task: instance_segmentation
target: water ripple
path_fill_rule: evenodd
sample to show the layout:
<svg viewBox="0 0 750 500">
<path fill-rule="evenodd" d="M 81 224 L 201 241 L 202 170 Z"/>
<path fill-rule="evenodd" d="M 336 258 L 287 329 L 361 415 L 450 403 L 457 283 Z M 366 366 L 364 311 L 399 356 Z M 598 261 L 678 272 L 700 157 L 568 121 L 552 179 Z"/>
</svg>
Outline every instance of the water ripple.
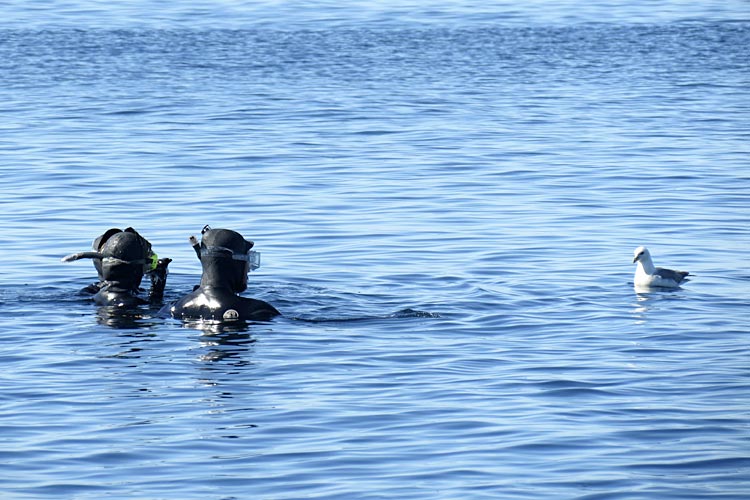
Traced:
<svg viewBox="0 0 750 500">
<path fill-rule="evenodd" d="M 701 19 L 686 22 L 682 3 L 612 5 L 600 2 L 585 6 L 492 3 L 471 10 L 462 3 L 358 5 L 224 5 L 236 18 L 189 3 L 153 10 L 88 1 L 43 12 L 20 5 L 0 33 L 1 197 L 4 260 L 0 264 L 0 362 L 3 495 L 14 498 L 387 498 L 745 498 L 747 490 L 747 394 L 748 207 L 746 50 L 749 31 L 745 22 L 714 22 L 736 17 L 736 4 L 710 2 L 691 12 Z M 62 264 L 59 257 L 88 248 L 105 227 L 134 225 L 172 263 L 166 302 L 177 300 L 199 283 L 200 265 L 186 239 L 206 224 L 236 228 L 256 241 L 264 266 L 251 274 L 247 295 L 270 301 L 284 314 L 272 322 L 225 325 L 179 322 L 160 316 L 157 307 L 125 312 L 97 307 L 76 291 L 96 280 L 91 262 Z M 647 244 L 660 265 L 684 267 L 696 276 L 680 290 L 638 293 L 633 288 L 632 248 Z M 615 17 L 601 24 L 603 9 Z"/>
</svg>

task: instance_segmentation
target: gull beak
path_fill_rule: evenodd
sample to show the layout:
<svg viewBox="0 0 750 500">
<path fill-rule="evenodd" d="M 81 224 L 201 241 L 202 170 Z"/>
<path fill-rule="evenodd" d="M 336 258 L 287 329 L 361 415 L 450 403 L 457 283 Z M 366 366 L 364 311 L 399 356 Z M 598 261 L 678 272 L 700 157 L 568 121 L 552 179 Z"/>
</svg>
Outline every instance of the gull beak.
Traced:
<svg viewBox="0 0 750 500">
<path fill-rule="evenodd" d="M 639 261 L 640 257 L 640 255 L 636 256 L 635 256 L 633 260 L 633 263 L 637 263 L 635 262 Z"/>
</svg>

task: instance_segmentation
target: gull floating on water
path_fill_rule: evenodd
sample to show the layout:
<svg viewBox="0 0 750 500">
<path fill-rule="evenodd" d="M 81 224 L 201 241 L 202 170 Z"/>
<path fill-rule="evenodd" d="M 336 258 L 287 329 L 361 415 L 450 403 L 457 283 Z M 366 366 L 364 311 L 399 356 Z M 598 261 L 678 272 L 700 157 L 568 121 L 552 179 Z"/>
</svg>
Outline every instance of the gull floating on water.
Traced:
<svg viewBox="0 0 750 500">
<path fill-rule="evenodd" d="M 635 287 L 651 288 L 649 287 L 670 288 L 678 288 L 681 284 L 685 282 L 689 272 L 655 267 L 652 261 L 651 255 L 646 247 L 641 246 L 634 250 L 634 256 L 633 263 L 637 263 L 634 281 Z"/>
</svg>

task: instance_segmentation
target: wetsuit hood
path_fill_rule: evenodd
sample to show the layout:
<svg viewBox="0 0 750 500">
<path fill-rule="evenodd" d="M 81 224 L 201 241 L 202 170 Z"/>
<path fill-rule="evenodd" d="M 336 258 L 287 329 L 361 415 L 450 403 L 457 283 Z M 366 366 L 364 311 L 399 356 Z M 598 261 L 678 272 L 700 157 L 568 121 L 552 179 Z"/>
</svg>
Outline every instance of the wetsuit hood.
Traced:
<svg viewBox="0 0 750 500">
<path fill-rule="evenodd" d="M 104 244 L 101 249 L 101 273 L 104 280 L 111 282 L 119 289 L 137 291 L 142 279 L 149 258 L 150 246 L 147 241 L 135 232 L 124 231 L 112 235 Z"/>
<path fill-rule="evenodd" d="M 122 232 L 122 230 L 118 228 L 111 228 L 101 235 L 94 240 L 92 244 L 92 248 L 94 252 L 100 253 L 106 242 L 114 235 L 118 233 Z M 102 262 L 101 257 L 95 257 L 92 259 L 94 265 L 96 269 L 100 280 L 104 280 L 102 272 Z"/>
<path fill-rule="evenodd" d="M 137 292 L 144 274 L 152 269 L 158 257 L 153 253 L 150 243 L 132 228 L 128 227 L 125 231 L 115 228 L 110 229 L 95 239 L 92 246 L 94 251 L 77 253 L 66 256 L 62 260 L 67 262 L 85 258 L 91 258 L 97 271 L 101 282 L 110 282 L 110 289 L 114 291 L 119 290 Z"/>
<path fill-rule="evenodd" d="M 254 243 L 245 239 L 238 233 L 232 230 L 224 229 L 208 229 L 203 234 L 200 246 L 200 257 L 203 270 L 201 281 L 202 288 L 207 286 L 229 288 L 236 293 L 244 291 L 247 286 L 247 275 L 248 271 L 247 252 L 253 247 Z"/>
</svg>

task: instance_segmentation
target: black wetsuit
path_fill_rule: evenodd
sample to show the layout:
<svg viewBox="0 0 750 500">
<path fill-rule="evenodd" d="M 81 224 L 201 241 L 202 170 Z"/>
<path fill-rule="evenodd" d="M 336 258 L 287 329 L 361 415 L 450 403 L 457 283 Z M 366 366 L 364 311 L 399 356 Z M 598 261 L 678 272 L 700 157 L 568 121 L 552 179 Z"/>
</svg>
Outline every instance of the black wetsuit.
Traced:
<svg viewBox="0 0 750 500">
<path fill-rule="evenodd" d="M 200 287 L 178 301 L 170 309 L 170 313 L 173 317 L 182 319 L 209 320 L 222 322 L 243 321 L 267 321 L 281 313 L 271 305 L 261 300 L 243 297 L 236 295 L 246 289 L 249 266 L 246 253 L 252 248 L 253 243 L 244 239 L 239 233 L 225 229 L 210 229 L 204 232 L 200 247 L 196 249 L 202 264 L 203 270 Z"/>
<path fill-rule="evenodd" d="M 141 290 L 136 286 L 134 289 L 132 282 L 129 286 L 120 282 L 112 281 L 104 281 L 89 286 L 98 288 L 94 295 L 93 299 L 96 304 L 104 306 L 127 307 L 134 307 L 139 305 L 158 304 L 162 302 L 168 272 L 167 267 L 172 259 L 165 258 L 158 260 L 157 266 L 147 274 L 151 282 L 151 287 L 147 300 L 137 295 Z"/>
<path fill-rule="evenodd" d="M 101 306 L 130 307 L 145 304 L 156 304 L 162 300 L 168 272 L 167 268 L 171 260 L 167 258 L 159 259 L 154 266 L 152 261 L 158 257 L 151 251 L 151 244 L 131 227 L 123 231 L 113 227 L 95 240 L 92 252 L 82 252 L 67 256 L 62 260 L 70 261 L 86 258 L 92 258 L 101 280 L 84 288 L 81 293 L 93 294 L 93 301 Z M 151 288 L 148 301 L 139 297 L 140 285 L 145 272 L 151 280 Z"/>
<path fill-rule="evenodd" d="M 278 310 L 266 302 L 260 300 L 238 296 L 230 288 L 219 288 L 212 286 L 202 286 L 181 299 L 170 308 L 171 315 L 176 318 L 188 319 L 212 320 L 221 322 L 240 321 L 268 321 L 280 314 Z"/>
</svg>

